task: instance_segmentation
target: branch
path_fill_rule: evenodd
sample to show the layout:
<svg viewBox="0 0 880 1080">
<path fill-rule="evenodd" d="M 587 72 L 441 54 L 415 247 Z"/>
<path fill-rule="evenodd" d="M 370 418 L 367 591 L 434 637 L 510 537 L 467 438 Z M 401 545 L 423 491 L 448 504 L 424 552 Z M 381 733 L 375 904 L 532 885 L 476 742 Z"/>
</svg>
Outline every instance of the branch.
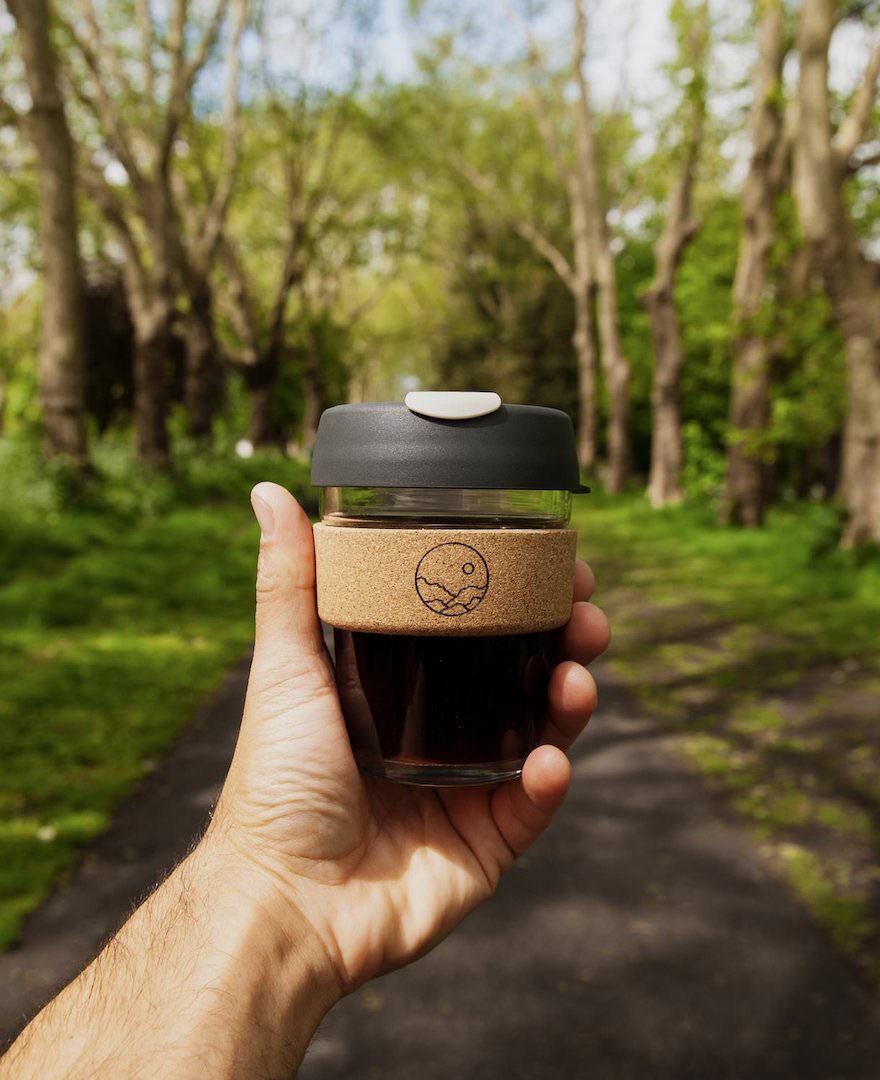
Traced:
<svg viewBox="0 0 880 1080">
<path fill-rule="evenodd" d="M 270 349 L 276 345 L 280 337 L 290 294 L 297 282 L 302 280 L 304 269 L 300 256 L 304 230 L 302 221 L 294 218 L 290 223 L 282 260 L 282 268 L 268 321 L 269 343 Z"/>
<path fill-rule="evenodd" d="M 566 162 L 558 137 L 558 133 L 552 121 L 546 98 L 540 83 L 541 66 L 539 62 L 541 57 L 540 47 L 531 29 L 527 24 L 526 30 L 527 38 L 527 62 L 530 72 L 530 82 L 532 91 L 531 100 L 532 109 L 535 115 L 540 133 L 547 149 L 557 169 L 558 175 L 568 189 L 570 186 L 573 172 Z"/>
<path fill-rule="evenodd" d="M 177 0 L 169 41 L 169 47 L 172 58 L 172 75 L 164 129 L 159 148 L 158 165 L 162 172 L 167 170 L 173 144 L 188 107 L 190 92 L 198 74 L 204 65 L 216 41 L 228 8 L 229 0 L 218 0 L 207 28 L 191 60 L 187 61 L 185 55 L 185 34 L 188 6 L 187 0 Z"/>
<path fill-rule="evenodd" d="M 854 95 L 849 112 L 841 124 L 833 140 L 833 145 L 840 164 L 845 165 L 864 138 L 873 112 L 878 80 L 880 76 L 880 37 L 874 45 L 861 82 Z"/>
<path fill-rule="evenodd" d="M 533 249 L 547 261 L 563 282 L 573 293 L 577 287 L 576 278 L 568 259 L 536 225 L 527 219 L 509 215 L 508 222 L 511 229 L 533 247 Z M 460 161 L 452 164 L 457 172 L 463 177 L 478 191 L 486 197 L 493 197 L 496 193 L 487 178 L 469 164 Z"/>
<path fill-rule="evenodd" d="M 83 38 L 68 19 L 60 18 L 61 24 L 82 57 L 91 75 L 95 88 L 94 96 L 86 91 L 82 81 L 71 72 L 69 80 L 77 97 L 94 115 L 101 126 L 105 138 L 111 151 L 124 167 L 134 188 L 142 193 L 144 189 L 144 180 L 134 156 L 119 108 L 108 92 L 103 76 L 101 64 L 95 48 L 95 42 L 91 35 Z"/>
<path fill-rule="evenodd" d="M 322 157 L 315 183 L 306 201 L 304 212 L 305 216 L 312 216 L 328 190 L 328 182 L 333 164 L 342 141 L 342 133 L 344 125 L 344 106 L 338 103 L 332 117 L 332 122 Z M 303 185 L 306 179 L 302 176 Z"/>
<path fill-rule="evenodd" d="M 153 63 L 153 52 L 155 45 L 155 30 L 151 8 L 151 0 L 136 0 L 135 13 L 139 31 L 144 77 L 145 94 L 148 99 L 153 100 L 155 96 L 155 69 Z"/>
<path fill-rule="evenodd" d="M 131 83 L 122 67 L 119 55 L 116 49 L 110 44 L 108 35 L 102 33 L 93 0 L 75 0 L 88 30 L 88 44 L 100 62 L 109 69 L 119 88 L 124 93 L 132 94 Z"/>
<path fill-rule="evenodd" d="M 513 230 L 530 244 L 536 252 L 546 260 L 564 283 L 571 291 L 575 291 L 577 286 L 574 274 L 567 258 L 534 224 L 526 219 L 515 219 L 510 222 Z"/>
<path fill-rule="evenodd" d="M 78 183 L 84 192 L 92 198 L 113 230 L 123 249 L 136 281 L 141 287 L 145 278 L 144 270 L 135 238 L 127 219 L 123 202 L 116 191 L 107 181 L 98 165 L 81 152 L 77 156 L 76 163 Z"/>
<path fill-rule="evenodd" d="M 848 165 L 849 171 L 853 173 L 857 172 L 863 168 L 877 166 L 880 162 L 880 149 L 863 157 L 856 159 L 851 159 Z"/>
<path fill-rule="evenodd" d="M 219 254 L 225 270 L 229 287 L 229 303 L 225 305 L 234 331 L 245 347 L 245 364 L 254 364 L 258 363 L 260 352 L 258 324 L 245 273 L 233 244 L 227 237 L 220 237 Z M 226 295 L 221 291 L 221 301 Z"/>
<path fill-rule="evenodd" d="M 249 0 L 235 0 L 234 28 L 229 48 L 224 110 L 224 147 L 221 164 L 221 171 L 206 213 L 201 239 L 198 248 L 199 262 L 209 263 L 215 252 L 228 210 L 234 187 L 241 146 L 241 131 L 238 88 L 240 64 L 240 46 L 249 16 Z"/>
</svg>

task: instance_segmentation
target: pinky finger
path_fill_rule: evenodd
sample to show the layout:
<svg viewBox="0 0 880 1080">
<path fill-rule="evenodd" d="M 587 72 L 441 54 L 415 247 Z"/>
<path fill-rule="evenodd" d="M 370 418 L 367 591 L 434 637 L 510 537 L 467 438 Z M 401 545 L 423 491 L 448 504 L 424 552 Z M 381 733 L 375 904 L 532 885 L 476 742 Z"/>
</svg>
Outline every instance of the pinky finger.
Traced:
<svg viewBox="0 0 880 1080">
<path fill-rule="evenodd" d="M 532 752 L 526 760 L 520 779 L 506 783 L 494 792 L 491 799 L 491 811 L 496 826 L 510 852 L 510 862 L 524 852 L 547 827 L 567 796 L 572 771 L 568 760 L 559 748 L 545 745 Z"/>
</svg>

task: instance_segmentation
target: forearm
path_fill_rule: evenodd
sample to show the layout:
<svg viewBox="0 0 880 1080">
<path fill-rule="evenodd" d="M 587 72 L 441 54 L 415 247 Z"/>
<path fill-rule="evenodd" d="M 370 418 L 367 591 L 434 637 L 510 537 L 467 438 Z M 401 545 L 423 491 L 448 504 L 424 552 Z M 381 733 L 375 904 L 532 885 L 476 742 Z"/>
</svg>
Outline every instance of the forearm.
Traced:
<svg viewBox="0 0 880 1080">
<path fill-rule="evenodd" d="M 0 1064 L 2 1080 L 37 1077 L 148 1077 L 290 1077 L 295 1071 L 320 1020 L 339 995 L 332 969 L 310 927 L 270 882 L 252 876 L 211 843 L 203 843 L 135 913 L 94 962 L 35 1018 Z"/>
</svg>

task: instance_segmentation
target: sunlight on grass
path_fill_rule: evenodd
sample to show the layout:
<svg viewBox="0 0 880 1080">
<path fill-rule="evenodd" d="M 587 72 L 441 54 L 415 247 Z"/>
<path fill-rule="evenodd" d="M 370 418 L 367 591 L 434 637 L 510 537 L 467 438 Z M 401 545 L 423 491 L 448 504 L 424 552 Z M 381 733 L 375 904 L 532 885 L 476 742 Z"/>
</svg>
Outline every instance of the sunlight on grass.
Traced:
<svg viewBox="0 0 880 1080">
<path fill-rule="evenodd" d="M 839 947 L 849 953 L 856 952 L 861 944 L 875 934 L 878 928 L 869 915 L 865 899 L 861 896 L 845 895 L 844 890 L 848 884 L 846 870 L 829 873 L 810 852 L 794 844 L 785 844 L 779 848 L 778 853 L 791 884 L 813 912 L 830 930 Z"/>
<path fill-rule="evenodd" d="M 179 483 L 174 495 L 143 514 L 134 512 L 124 491 L 116 495 L 113 481 L 57 522 L 51 508 L 22 504 L 0 490 L 13 521 L 0 549 L 0 653 L 0 913 L 0 946 L 13 942 L 22 918 L 74 864 L 78 848 L 105 828 L 114 805 L 142 778 L 145 761 L 161 754 L 250 643 L 253 625 L 253 594 L 258 535 L 246 494 L 260 474 L 303 485 L 303 469 L 277 459 L 264 463 L 223 463 L 214 477 L 202 466 L 197 487 Z M 124 472 L 116 482 L 124 489 L 129 481 Z M 49 534 L 41 543 L 40 526 Z"/>
<path fill-rule="evenodd" d="M 877 874 L 880 830 L 880 654 L 877 649 L 880 620 L 880 558 L 867 552 L 843 553 L 830 542 L 833 510 L 825 506 L 791 505 L 776 508 L 762 531 L 719 528 L 708 505 L 688 505 L 655 513 L 641 495 L 581 499 L 574 518 L 581 531 L 580 553 L 591 561 L 597 576 L 597 601 L 608 608 L 615 633 L 609 660 L 626 678 L 650 716 L 680 736 L 683 754 L 766 844 L 786 846 L 785 873 L 841 946 L 853 951 L 871 950 L 872 919 L 867 907 L 869 884 Z M 877 960 L 868 952 L 859 959 L 880 972 Z"/>
</svg>

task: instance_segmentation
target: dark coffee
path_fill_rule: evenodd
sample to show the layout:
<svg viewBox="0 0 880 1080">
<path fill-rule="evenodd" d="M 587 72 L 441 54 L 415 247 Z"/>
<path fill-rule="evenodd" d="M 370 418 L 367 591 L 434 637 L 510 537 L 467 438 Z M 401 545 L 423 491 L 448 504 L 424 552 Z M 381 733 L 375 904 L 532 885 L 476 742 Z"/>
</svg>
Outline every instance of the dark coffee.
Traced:
<svg viewBox="0 0 880 1080">
<path fill-rule="evenodd" d="M 487 770 L 510 774 L 537 743 L 547 701 L 551 635 L 539 633 L 478 637 L 441 637 L 364 633 L 335 629 L 335 645 L 338 688 L 352 743 L 360 765 L 374 772 L 402 776 L 410 764 L 422 771 L 427 764 L 439 777 L 452 766 L 466 783 L 468 766 L 484 774 Z M 430 775 L 420 782 L 431 783 Z"/>
</svg>

